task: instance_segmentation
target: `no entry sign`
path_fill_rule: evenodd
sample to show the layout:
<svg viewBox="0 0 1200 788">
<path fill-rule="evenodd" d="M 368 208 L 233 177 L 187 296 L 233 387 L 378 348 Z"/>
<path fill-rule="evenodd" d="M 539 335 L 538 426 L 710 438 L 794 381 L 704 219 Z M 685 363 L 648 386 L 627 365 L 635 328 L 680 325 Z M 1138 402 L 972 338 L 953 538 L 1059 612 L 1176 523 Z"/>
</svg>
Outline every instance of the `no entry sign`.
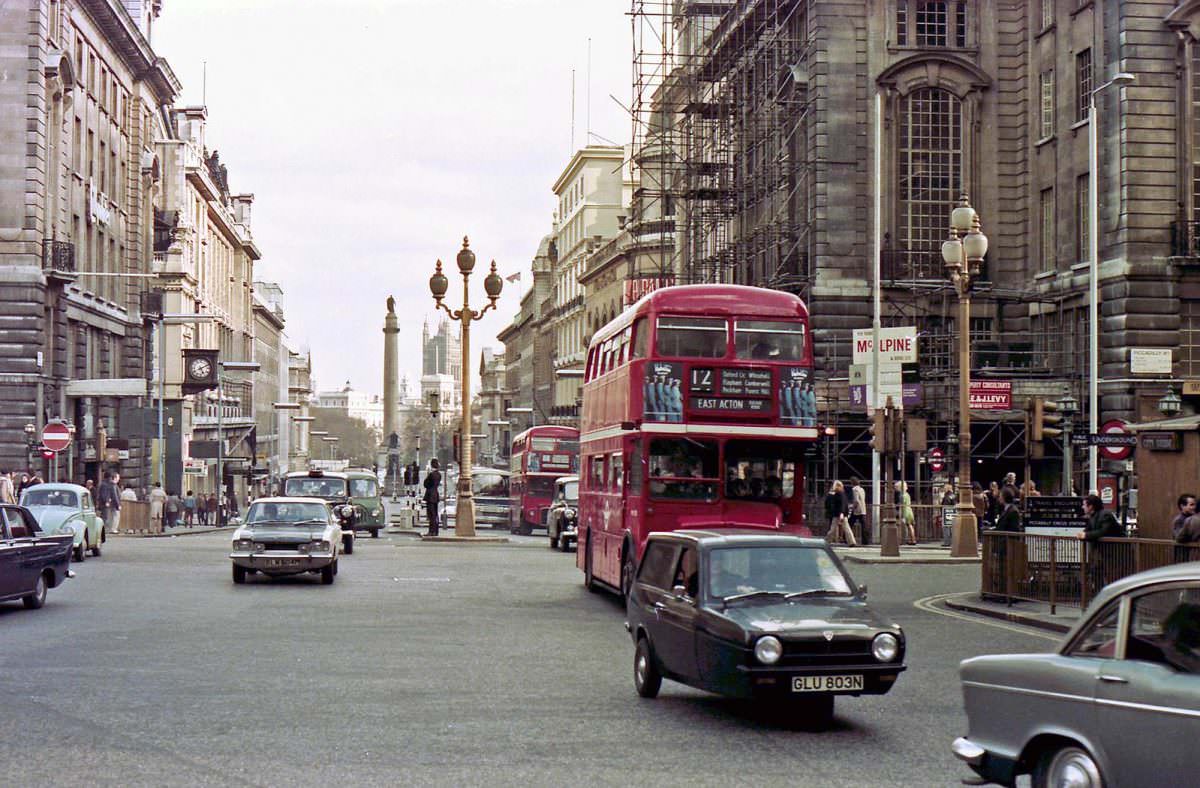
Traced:
<svg viewBox="0 0 1200 788">
<path fill-rule="evenodd" d="M 50 422 L 45 425 L 42 432 L 42 443 L 49 451 L 59 452 L 65 450 L 70 444 L 72 439 L 70 429 L 66 423 L 60 421 L 58 422 Z"/>
</svg>

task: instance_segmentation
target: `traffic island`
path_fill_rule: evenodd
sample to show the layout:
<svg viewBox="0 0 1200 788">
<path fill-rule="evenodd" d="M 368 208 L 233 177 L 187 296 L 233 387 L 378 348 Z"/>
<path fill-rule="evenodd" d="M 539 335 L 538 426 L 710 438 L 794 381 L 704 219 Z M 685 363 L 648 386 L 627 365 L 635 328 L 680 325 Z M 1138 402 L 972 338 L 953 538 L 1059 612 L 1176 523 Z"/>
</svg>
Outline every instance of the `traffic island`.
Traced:
<svg viewBox="0 0 1200 788">
<path fill-rule="evenodd" d="M 385 529 L 385 533 L 395 535 L 414 537 L 421 537 L 425 534 L 420 530 L 413 527 L 401 526 L 394 525 Z"/>
<path fill-rule="evenodd" d="M 835 552 L 847 563 L 864 564 L 916 564 L 923 565 L 942 564 L 947 565 L 978 564 L 982 561 L 980 557 L 961 557 L 953 556 L 950 549 L 937 547 L 918 547 L 902 550 L 898 556 L 881 555 L 877 546 L 861 547 L 850 547 L 834 545 Z"/>
<path fill-rule="evenodd" d="M 451 535 L 439 535 L 435 536 L 425 535 L 421 535 L 421 542 L 428 542 L 462 544 L 507 544 L 509 541 L 508 537 L 502 536 L 472 536 L 468 537 Z"/>
<path fill-rule="evenodd" d="M 986 599 L 976 592 L 967 592 L 962 594 L 946 597 L 941 601 L 945 607 L 954 611 L 1006 621 L 1061 634 L 1067 632 L 1078 621 L 1081 614 L 1079 608 L 1063 605 L 1056 606 L 1056 610 L 1052 614 L 1049 603 L 1015 600 L 1010 604 L 1001 599 Z"/>
</svg>

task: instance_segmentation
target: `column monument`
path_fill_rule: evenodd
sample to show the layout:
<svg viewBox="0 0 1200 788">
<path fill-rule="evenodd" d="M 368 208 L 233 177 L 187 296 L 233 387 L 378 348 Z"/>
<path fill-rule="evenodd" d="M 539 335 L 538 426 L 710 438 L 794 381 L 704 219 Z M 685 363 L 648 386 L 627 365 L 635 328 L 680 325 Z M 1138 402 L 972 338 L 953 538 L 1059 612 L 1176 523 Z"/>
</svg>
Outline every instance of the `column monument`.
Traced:
<svg viewBox="0 0 1200 788">
<path fill-rule="evenodd" d="M 394 310 L 396 301 L 390 295 L 387 299 L 387 311 L 383 330 L 384 336 L 383 389 L 384 404 L 383 421 L 384 445 L 388 451 L 386 486 L 395 497 L 396 486 L 400 483 L 398 463 L 399 459 L 399 393 L 397 339 L 399 331 L 398 318 Z"/>
</svg>

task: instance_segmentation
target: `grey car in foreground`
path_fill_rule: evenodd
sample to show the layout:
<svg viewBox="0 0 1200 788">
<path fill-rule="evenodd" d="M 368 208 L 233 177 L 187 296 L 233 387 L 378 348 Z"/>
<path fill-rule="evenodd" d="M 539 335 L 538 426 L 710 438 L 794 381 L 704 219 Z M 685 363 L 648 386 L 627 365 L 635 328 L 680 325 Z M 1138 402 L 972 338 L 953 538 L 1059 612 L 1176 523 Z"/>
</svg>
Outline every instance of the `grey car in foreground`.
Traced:
<svg viewBox="0 0 1200 788">
<path fill-rule="evenodd" d="M 332 584 L 337 573 L 342 530 L 328 503 L 321 499 L 295 497 L 259 498 L 247 510 L 245 524 L 235 531 L 232 537 L 232 578 L 234 583 L 244 583 L 248 574 L 259 573 L 269 576 L 279 576 L 309 573 L 319 574 L 323 584 Z"/>
<path fill-rule="evenodd" d="M 994 655 L 964 660 L 960 669 L 969 733 L 953 742 L 953 752 L 983 778 L 1004 785 L 1014 785 L 1018 775 L 1032 774 L 1034 786 L 1167 786 L 1196 784 L 1200 730 L 1200 563 L 1186 563 L 1129 576 L 1104 588 L 1055 652 L 1046 654 Z"/>
</svg>

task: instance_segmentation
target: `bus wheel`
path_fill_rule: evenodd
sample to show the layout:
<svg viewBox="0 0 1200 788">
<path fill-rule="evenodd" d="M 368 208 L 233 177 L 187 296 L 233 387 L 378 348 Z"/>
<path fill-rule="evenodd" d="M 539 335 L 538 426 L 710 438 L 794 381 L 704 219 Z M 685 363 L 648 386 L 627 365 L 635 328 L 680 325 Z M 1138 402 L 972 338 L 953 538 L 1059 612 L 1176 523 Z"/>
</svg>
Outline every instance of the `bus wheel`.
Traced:
<svg viewBox="0 0 1200 788">
<path fill-rule="evenodd" d="M 585 588 L 591 592 L 596 592 L 598 589 L 594 576 L 592 566 L 592 543 L 589 535 L 589 537 L 585 545 L 585 556 L 584 561 L 585 565 L 584 572 L 585 576 L 584 580 Z"/>
<path fill-rule="evenodd" d="M 636 569 L 634 565 L 634 551 L 631 546 L 627 545 L 624 554 L 621 573 L 621 590 L 623 598 L 627 600 L 631 592 Z"/>
</svg>

